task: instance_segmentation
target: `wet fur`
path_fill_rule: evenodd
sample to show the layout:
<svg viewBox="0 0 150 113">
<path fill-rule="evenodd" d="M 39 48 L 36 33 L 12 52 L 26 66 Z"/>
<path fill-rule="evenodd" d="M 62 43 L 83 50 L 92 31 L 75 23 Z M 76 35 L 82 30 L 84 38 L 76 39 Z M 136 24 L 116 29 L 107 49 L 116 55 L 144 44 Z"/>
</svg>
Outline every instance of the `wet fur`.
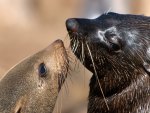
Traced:
<svg viewBox="0 0 150 113">
<path fill-rule="evenodd" d="M 90 82 L 90 87 L 88 109 L 88 113 L 146 113 L 150 113 L 150 76 L 149 72 L 150 58 L 150 51 L 148 50 L 150 47 L 150 17 L 139 15 L 125 15 L 114 13 L 107 13 L 109 14 L 104 14 L 99 17 L 95 19 L 84 19 L 74 18 L 78 23 L 78 27 L 76 33 L 68 30 L 70 37 L 71 41 L 70 42 L 72 50 L 74 53 L 80 60 L 86 68 L 93 72 L 93 75 Z M 113 51 L 108 39 L 111 37 L 116 37 L 119 42 L 121 51 Z"/>
</svg>

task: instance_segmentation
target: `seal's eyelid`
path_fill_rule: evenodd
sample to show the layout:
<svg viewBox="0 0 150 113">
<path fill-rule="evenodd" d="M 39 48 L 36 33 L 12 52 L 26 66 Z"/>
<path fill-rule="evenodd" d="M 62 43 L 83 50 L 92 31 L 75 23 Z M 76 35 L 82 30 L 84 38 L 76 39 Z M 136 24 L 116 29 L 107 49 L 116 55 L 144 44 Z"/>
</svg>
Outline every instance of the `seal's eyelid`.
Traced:
<svg viewBox="0 0 150 113">
<path fill-rule="evenodd" d="M 45 64 L 43 63 L 41 63 L 38 68 L 38 72 L 40 77 L 45 77 L 47 73 L 47 69 Z"/>
</svg>

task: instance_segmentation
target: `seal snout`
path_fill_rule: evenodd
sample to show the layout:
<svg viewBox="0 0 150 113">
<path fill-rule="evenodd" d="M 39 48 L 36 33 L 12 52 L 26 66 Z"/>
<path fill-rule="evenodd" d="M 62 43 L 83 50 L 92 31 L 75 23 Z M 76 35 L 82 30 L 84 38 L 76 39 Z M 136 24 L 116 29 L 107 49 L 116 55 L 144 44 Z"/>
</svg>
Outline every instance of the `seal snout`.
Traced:
<svg viewBox="0 0 150 113">
<path fill-rule="evenodd" d="M 56 50 L 60 48 L 64 48 L 64 44 L 62 40 L 59 39 L 57 40 L 47 47 L 47 50 Z"/>
<path fill-rule="evenodd" d="M 62 40 L 58 39 L 54 42 L 54 46 L 55 44 L 61 47 L 62 46 L 64 46 L 64 44 Z"/>
<path fill-rule="evenodd" d="M 62 47 L 64 48 L 64 44 L 62 40 L 59 39 L 54 42 L 54 47 L 56 50 Z"/>
<path fill-rule="evenodd" d="M 73 32 L 77 32 L 78 30 L 78 23 L 76 19 L 71 18 L 66 20 L 66 24 L 67 30 Z"/>
</svg>

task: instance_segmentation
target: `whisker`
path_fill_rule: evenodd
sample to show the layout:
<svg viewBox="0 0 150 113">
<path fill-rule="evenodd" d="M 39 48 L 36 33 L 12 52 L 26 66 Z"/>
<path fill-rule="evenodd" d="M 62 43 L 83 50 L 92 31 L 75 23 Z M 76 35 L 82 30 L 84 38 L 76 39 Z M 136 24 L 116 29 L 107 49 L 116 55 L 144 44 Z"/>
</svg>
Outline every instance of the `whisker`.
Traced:
<svg viewBox="0 0 150 113">
<path fill-rule="evenodd" d="M 60 104 L 59 113 L 61 113 L 62 107 L 62 102 L 63 90 L 61 93 L 60 100 Z"/>
<path fill-rule="evenodd" d="M 73 48 L 73 53 L 75 53 L 78 47 L 79 43 L 78 39 L 77 41 L 76 39 L 74 50 Z"/>
<path fill-rule="evenodd" d="M 69 78 L 71 83 L 73 84 L 73 80 L 72 80 L 71 76 L 68 76 L 68 78 Z"/>
<path fill-rule="evenodd" d="M 74 43 L 71 48 L 72 48 L 72 50 L 73 52 L 76 44 L 76 40 L 74 39 L 73 41 Z"/>
<path fill-rule="evenodd" d="M 65 47 L 71 44 L 70 43 L 69 33 L 65 34 L 67 35 L 61 40 L 64 42 Z"/>
<path fill-rule="evenodd" d="M 70 94 L 69 93 L 68 81 L 66 79 L 65 85 L 66 91 L 66 95 Z"/>
<path fill-rule="evenodd" d="M 64 43 L 67 38 L 68 36 L 69 38 L 69 33 L 67 33 L 65 37 L 63 39 Z"/>
<path fill-rule="evenodd" d="M 107 15 L 112 9 L 112 8 L 111 6 L 107 11 L 106 9 L 106 12 L 103 13 Z"/>
<path fill-rule="evenodd" d="M 92 54 L 87 42 L 86 41 L 87 48 L 89 52 L 93 65 L 94 70 L 96 77 L 97 80 L 101 91 L 103 97 L 107 108 L 109 111 L 109 105 L 108 107 L 107 101 L 103 92 L 102 87 L 99 80 L 95 66 L 94 60 L 93 59 Z"/>
<path fill-rule="evenodd" d="M 85 60 L 84 47 L 84 43 L 82 41 L 82 53 L 83 65 L 85 65 L 84 62 L 85 64 Z M 83 85 L 85 89 L 85 66 L 84 68 L 84 72 L 83 81 L 84 85 Z"/>
<path fill-rule="evenodd" d="M 75 48 L 73 52 L 75 53 L 79 45 L 79 41 L 77 40 L 76 48 Z"/>
</svg>

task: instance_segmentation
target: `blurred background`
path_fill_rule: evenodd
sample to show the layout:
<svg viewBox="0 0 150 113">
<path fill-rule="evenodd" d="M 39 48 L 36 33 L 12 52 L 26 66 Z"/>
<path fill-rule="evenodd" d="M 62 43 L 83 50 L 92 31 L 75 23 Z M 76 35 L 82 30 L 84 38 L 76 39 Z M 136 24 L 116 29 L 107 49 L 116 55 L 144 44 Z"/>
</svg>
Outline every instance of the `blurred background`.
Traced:
<svg viewBox="0 0 150 113">
<path fill-rule="evenodd" d="M 59 38 L 63 40 L 67 48 L 69 47 L 69 37 L 67 37 L 67 32 L 65 26 L 65 19 L 72 17 L 79 17 L 94 18 L 100 15 L 105 12 L 113 11 L 119 13 L 128 13 L 144 15 L 149 16 L 150 14 L 150 6 L 149 8 L 150 0 L 0 0 L 0 79 L 6 73 L 8 69 L 24 58 L 38 51 L 47 46 L 55 40 Z M 68 88 L 70 93 L 66 93 L 66 89 L 64 87 L 59 96 L 58 103 L 55 108 L 54 113 L 60 113 L 62 109 L 66 109 L 69 107 L 74 107 L 74 109 L 76 105 L 80 105 L 76 108 L 83 109 L 78 111 L 81 113 L 86 113 L 86 102 L 88 94 L 88 86 L 90 78 L 92 74 L 85 69 L 80 63 L 76 61 L 77 65 L 71 73 L 72 82 L 70 79 L 67 79 Z M 72 57 L 75 58 L 73 54 L 72 53 Z M 77 103 L 83 104 L 81 105 Z M 76 111 L 74 113 L 78 112 Z"/>
</svg>

